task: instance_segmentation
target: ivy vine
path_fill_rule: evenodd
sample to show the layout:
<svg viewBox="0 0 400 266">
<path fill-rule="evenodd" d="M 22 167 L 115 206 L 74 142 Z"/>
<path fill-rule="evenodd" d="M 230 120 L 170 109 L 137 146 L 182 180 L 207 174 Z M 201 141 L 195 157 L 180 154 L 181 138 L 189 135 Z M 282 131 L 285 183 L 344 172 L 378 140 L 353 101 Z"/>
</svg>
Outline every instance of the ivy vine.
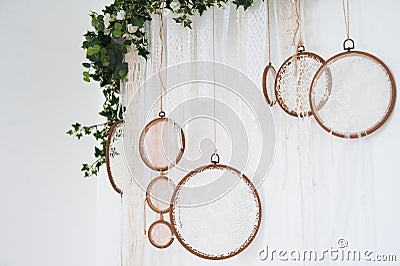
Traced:
<svg viewBox="0 0 400 266">
<path fill-rule="evenodd" d="M 184 27 L 191 28 L 193 15 L 202 15 L 206 10 L 215 6 L 221 8 L 226 4 L 228 0 L 115 0 L 112 4 L 104 8 L 101 13 L 90 12 L 92 29 L 86 32 L 82 47 L 86 52 L 86 59 L 89 61 L 82 64 L 85 69 L 83 73 L 83 80 L 87 82 L 94 81 L 99 82 L 104 98 L 103 110 L 98 113 L 105 119 L 105 123 L 94 125 L 83 125 L 77 122 L 65 133 L 80 140 L 84 136 L 93 136 L 97 143 L 94 149 L 95 162 L 91 163 L 83 163 L 81 170 L 85 177 L 97 175 L 100 168 L 106 162 L 106 145 L 108 133 L 111 125 L 117 121 L 117 112 L 119 101 L 120 81 L 127 82 L 128 65 L 124 60 L 124 56 L 133 44 L 140 56 L 147 58 L 149 54 L 148 47 L 148 40 L 146 34 L 145 27 L 155 14 L 159 14 L 161 10 L 168 10 L 173 15 L 172 19 Z M 245 10 L 252 5 L 253 0 L 234 0 L 233 3 Z"/>
</svg>

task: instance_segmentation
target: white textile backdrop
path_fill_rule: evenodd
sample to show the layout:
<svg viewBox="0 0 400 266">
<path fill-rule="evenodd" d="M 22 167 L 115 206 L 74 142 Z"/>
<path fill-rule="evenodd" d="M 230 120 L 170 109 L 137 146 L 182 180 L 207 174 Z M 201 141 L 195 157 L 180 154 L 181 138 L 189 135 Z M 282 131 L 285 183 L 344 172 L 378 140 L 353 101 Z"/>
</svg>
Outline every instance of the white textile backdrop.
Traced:
<svg viewBox="0 0 400 266">
<path fill-rule="evenodd" d="M 400 220 L 395 203 L 399 200 L 396 150 L 400 147 L 398 121 L 399 115 L 396 107 L 391 118 L 379 132 L 362 140 L 342 140 L 325 133 L 312 118 L 300 119 L 288 117 L 277 105 L 271 108 L 275 123 L 275 154 L 272 167 L 266 180 L 259 188 L 262 200 L 263 218 L 260 231 L 251 246 L 238 256 L 225 261 L 214 262 L 219 265 L 261 265 L 272 262 L 258 260 L 258 251 L 266 246 L 276 249 L 324 249 L 337 244 L 338 239 L 345 238 L 351 248 L 368 249 L 383 253 L 400 255 L 400 248 L 396 242 L 400 235 L 399 225 Z M 260 90 L 262 71 L 267 63 L 266 11 L 264 2 L 257 0 L 245 13 L 230 3 L 226 8 L 215 10 L 215 22 L 216 36 L 215 45 L 216 61 L 229 65 L 246 74 Z M 351 31 L 358 48 L 372 52 L 385 61 L 398 81 L 398 75 L 395 71 L 400 65 L 400 60 L 396 58 L 398 38 L 394 33 L 399 19 L 395 11 L 400 6 L 396 0 L 369 1 L 353 0 L 350 7 Z M 124 205 L 124 265 L 207 265 L 211 262 L 196 257 L 188 252 L 175 240 L 171 247 L 164 250 L 154 249 L 143 235 L 143 194 L 138 186 L 125 203 L 132 205 L 129 221 L 134 221 L 134 225 L 127 225 L 128 213 Z M 302 11 L 305 48 L 327 58 L 340 51 L 345 35 L 341 1 L 321 1 L 312 0 L 304 2 Z M 130 138 L 137 141 L 142 128 L 158 111 L 149 109 L 157 97 L 158 90 L 139 88 L 141 83 L 159 70 L 160 50 L 159 30 L 160 22 L 155 16 L 150 28 L 151 59 L 146 63 L 132 54 L 127 57 L 135 82 L 129 86 L 125 98 L 133 97 L 127 116 Z M 201 17 L 194 17 L 192 30 L 183 29 L 165 14 L 164 19 L 164 67 L 190 61 L 212 59 L 212 12 L 207 12 Z M 276 68 L 294 51 L 292 42 L 296 19 L 293 0 L 273 0 L 271 18 L 272 28 L 272 62 Z M 99 187 L 99 194 L 104 202 L 114 201 L 99 211 L 111 214 L 98 230 L 99 242 L 98 265 L 116 265 L 119 260 L 119 219 L 119 204 L 117 196 L 105 191 L 106 181 Z M 167 94 L 166 108 L 191 97 L 206 94 L 201 86 L 193 86 L 188 90 L 178 93 Z M 146 182 L 157 175 L 146 170 L 139 162 L 130 161 L 135 177 Z M 199 111 L 186 108 L 177 116 L 184 120 Z M 202 140 L 203 131 L 189 133 L 192 139 Z M 299 265 L 299 263 L 274 261 L 273 265 Z M 147 227 L 154 217 L 147 209 Z M 340 262 L 321 262 L 317 265 L 340 265 Z M 178 181 L 184 172 L 172 172 Z M 141 161 L 132 152 L 128 159 Z M 260 164 L 268 170 L 269 161 Z M 273 146 L 264 145 L 263 149 L 273 149 Z M 259 106 L 260 99 L 255 99 L 254 104 Z M 249 144 L 250 154 L 254 147 Z M 305 265 L 313 265 L 311 261 Z"/>
</svg>

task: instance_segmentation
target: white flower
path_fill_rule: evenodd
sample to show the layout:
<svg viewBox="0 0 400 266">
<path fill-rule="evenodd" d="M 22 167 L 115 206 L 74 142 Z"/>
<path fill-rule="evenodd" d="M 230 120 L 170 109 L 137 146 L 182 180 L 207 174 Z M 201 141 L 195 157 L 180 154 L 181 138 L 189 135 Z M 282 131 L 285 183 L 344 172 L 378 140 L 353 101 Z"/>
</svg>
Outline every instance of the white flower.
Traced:
<svg viewBox="0 0 400 266">
<path fill-rule="evenodd" d="M 131 33 L 137 32 L 135 31 L 139 28 L 136 26 L 134 26 L 130 24 L 128 26 L 128 32 Z"/>
<path fill-rule="evenodd" d="M 120 10 L 117 14 L 117 20 L 124 20 L 125 18 L 126 13 L 125 12 L 124 10 Z"/>
<path fill-rule="evenodd" d="M 175 1 L 173 1 L 170 5 L 173 10 L 175 10 L 179 5 L 179 3 Z"/>
<path fill-rule="evenodd" d="M 103 20 L 104 20 L 104 25 L 106 29 L 110 26 L 110 21 L 111 19 L 110 14 L 106 13 Z"/>
</svg>

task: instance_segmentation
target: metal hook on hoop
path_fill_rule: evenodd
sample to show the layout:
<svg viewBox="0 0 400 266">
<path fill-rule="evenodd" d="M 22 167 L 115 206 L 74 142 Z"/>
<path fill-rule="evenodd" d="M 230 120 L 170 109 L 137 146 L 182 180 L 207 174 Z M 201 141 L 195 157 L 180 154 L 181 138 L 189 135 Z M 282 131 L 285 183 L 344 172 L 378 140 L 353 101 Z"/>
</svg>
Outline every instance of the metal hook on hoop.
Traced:
<svg viewBox="0 0 400 266">
<path fill-rule="evenodd" d="M 218 153 L 214 152 L 211 156 L 211 163 L 216 164 L 218 164 L 220 162 L 220 158 Z"/>
<path fill-rule="evenodd" d="M 348 38 L 344 40 L 343 45 L 344 50 L 345 50 L 349 51 L 355 48 L 355 44 L 353 39 L 349 38 Z"/>
<path fill-rule="evenodd" d="M 300 54 L 300 53 L 305 52 L 305 46 L 303 45 L 298 45 L 297 48 L 297 53 Z"/>
</svg>

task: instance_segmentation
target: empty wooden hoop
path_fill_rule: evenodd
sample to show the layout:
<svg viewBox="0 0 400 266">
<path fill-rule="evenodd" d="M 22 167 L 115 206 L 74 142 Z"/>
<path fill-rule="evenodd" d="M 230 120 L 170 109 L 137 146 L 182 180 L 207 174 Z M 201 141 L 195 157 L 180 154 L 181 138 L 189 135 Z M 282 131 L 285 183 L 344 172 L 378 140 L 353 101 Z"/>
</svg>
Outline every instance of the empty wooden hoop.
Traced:
<svg viewBox="0 0 400 266">
<path fill-rule="evenodd" d="M 116 121 L 110 128 L 109 133 L 107 138 L 106 149 L 106 166 L 107 172 L 109 179 L 111 185 L 114 190 L 115 191 L 119 194 L 121 195 L 123 194 L 123 190 L 119 187 L 117 185 L 113 176 L 110 165 L 110 146 L 115 130 L 125 122 L 122 121 Z"/>
<path fill-rule="evenodd" d="M 272 72 L 274 75 L 274 81 L 276 78 L 276 71 L 274 67 L 270 64 L 268 64 L 265 68 L 263 72 L 262 80 L 262 84 L 263 92 L 265 99 L 268 105 L 272 107 L 273 106 L 276 104 L 276 96 L 274 101 L 273 97 L 274 99 L 273 95 L 270 96 L 268 92 L 268 84 L 267 78 L 269 73 Z M 270 92 L 275 93 L 275 88 L 272 88 Z"/>
<path fill-rule="evenodd" d="M 162 214 L 166 213 L 170 211 L 170 205 L 168 202 L 168 208 L 162 210 L 156 207 L 153 203 L 151 197 L 152 199 L 151 191 L 152 187 L 158 182 L 168 182 L 172 184 L 173 184 L 172 180 L 171 180 L 167 177 L 162 175 L 153 179 L 149 184 L 146 190 L 146 200 L 149 206 L 154 212 Z"/>
<path fill-rule="evenodd" d="M 170 169 L 176 165 L 181 159 L 183 155 L 185 148 L 185 138 L 183 130 L 176 122 L 171 119 L 164 117 L 159 117 L 149 122 L 145 127 L 142 132 L 140 136 L 139 143 L 139 152 L 142 159 L 145 164 L 150 168 L 157 171 L 166 171 Z M 144 141 L 146 133 L 148 132 L 150 128 L 159 123 L 173 123 L 175 127 L 176 126 L 180 128 L 181 140 L 182 146 L 179 150 L 174 162 L 169 163 L 168 165 L 162 166 L 156 166 L 151 163 L 148 159 L 145 154 L 144 147 Z"/>
<path fill-rule="evenodd" d="M 158 220 L 151 224 L 148 230 L 148 238 L 150 242 L 153 246 L 157 248 L 162 249 L 169 247 L 173 242 L 174 241 L 174 237 L 173 230 L 171 224 L 164 220 Z M 156 243 L 153 238 L 152 236 L 155 225 L 156 226 L 160 224 L 162 224 L 168 227 L 171 233 L 171 237 L 169 241 L 164 245 L 159 245 L 159 243 Z"/>
</svg>

